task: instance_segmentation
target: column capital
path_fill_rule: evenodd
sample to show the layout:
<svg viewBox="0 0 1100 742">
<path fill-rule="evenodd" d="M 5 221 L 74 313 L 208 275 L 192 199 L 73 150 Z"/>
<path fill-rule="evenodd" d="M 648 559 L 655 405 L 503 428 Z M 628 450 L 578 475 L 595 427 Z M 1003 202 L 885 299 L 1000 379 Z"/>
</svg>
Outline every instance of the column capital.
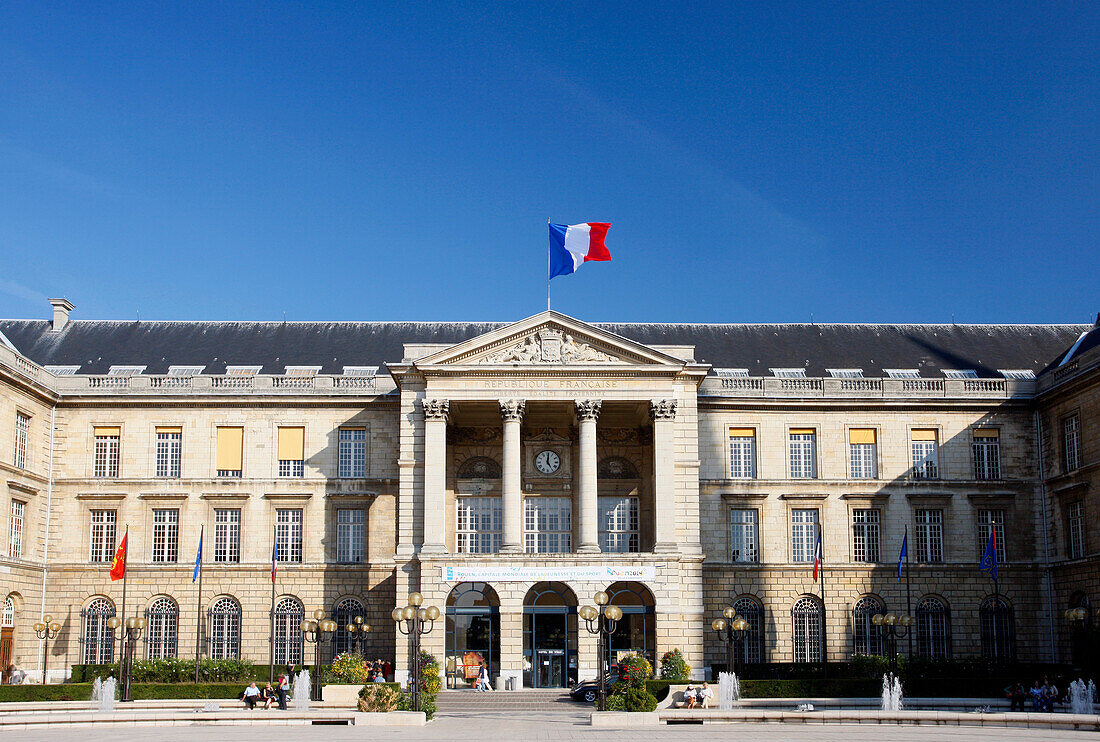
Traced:
<svg viewBox="0 0 1100 742">
<path fill-rule="evenodd" d="M 597 421 L 602 407 L 602 401 L 598 399 L 580 399 L 574 401 L 575 410 L 578 418 L 583 421 L 586 420 Z"/>
<path fill-rule="evenodd" d="M 422 401 L 423 412 L 426 420 L 447 420 L 449 413 L 449 400 L 432 398 L 424 398 Z"/>
<path fill-rule="evenodd" d="M 653 420 L 671 420 L 675 418 L 677 409 L 677 401 L 673 399 L 667 399 L 663 400 L 652 400 L 650 403 L 650 413 Z"/>
<path fill-rule="evenodd" d="M 525 411 L 525 400 L 509 399 L 499 401 L 499 406 L 503 422 L 521 422 Z"/>
</svg>

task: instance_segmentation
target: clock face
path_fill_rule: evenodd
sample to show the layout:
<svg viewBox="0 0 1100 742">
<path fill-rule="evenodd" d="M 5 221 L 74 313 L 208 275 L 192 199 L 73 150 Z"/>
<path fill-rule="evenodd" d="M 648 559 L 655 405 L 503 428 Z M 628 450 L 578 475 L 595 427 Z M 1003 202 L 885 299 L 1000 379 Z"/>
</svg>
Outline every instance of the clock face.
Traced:
<svg viewBox="0 0 1100 742">
<path fill-rule="evenodd" d="M 543 450 L 536 455 L 535 460 L 535 465 L 539 472 L 546 474 L 552 474 L 557 471 L 561 463 L 559 455 L 553 451 L 549 450 Z"/>
</svg>

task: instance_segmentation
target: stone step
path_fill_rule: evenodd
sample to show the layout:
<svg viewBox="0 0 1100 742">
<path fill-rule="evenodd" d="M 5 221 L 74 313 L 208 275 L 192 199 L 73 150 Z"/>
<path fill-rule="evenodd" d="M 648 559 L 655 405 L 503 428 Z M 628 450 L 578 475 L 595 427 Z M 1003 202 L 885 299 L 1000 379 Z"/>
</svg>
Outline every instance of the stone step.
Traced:
<svg viewBox="0 0 1100 742">
<path fill-rule="evenodd" d="M 544 690 L 496 691 L 480 693 L 467 690 L 453 690 L 440 692 L 436 700 L 437 709 L 441 713 L 492 713 L 520 711 L 559 711 L 573 712 L 586 709 L 585 705 L 571 701 L 564 689 Z"/>
</svg>

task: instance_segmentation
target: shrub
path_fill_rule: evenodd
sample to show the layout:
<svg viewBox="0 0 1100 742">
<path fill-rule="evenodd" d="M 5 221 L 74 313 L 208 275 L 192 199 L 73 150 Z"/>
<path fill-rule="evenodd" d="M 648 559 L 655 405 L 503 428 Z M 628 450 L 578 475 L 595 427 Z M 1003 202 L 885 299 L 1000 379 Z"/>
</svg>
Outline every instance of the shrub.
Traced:
<svg viewBox="0 0 1100 742">
<path fill-rule="evenodd" d="M 332 662 L 330 677 L 334 682 L 351 684 L 364 683 L 370 680 L 368 669 L 365 661 L 360 655 L 348 652 L 337 655 Z"/>
<path fill-rule="evenodd" d="M 421 685 L 422 692 L 434 697 L 442 689 L 442 681 L 440 673 L 440 666 L 438 660 L 429 652 L 421 650 L 419 654 L 419 658 Z"/>
<path fill-rule="evenodd" d="M 402 693 L 392 684 L 366 684 L 359 693 L 358 707 L 360 711 L 369 712 L 387 712 L 397 710 Z"/>
<path fill-rule="evenodd" d="M 616 686 L 623 685 L 629 688 L 643 688 L 646 681 L 651 679 L 653 675 L 653 669 L 649 662 L 642 656 L 633 653 L 620 660 L 619 665 L 620 681 Z"/>
<path fill-rule="evenodd" d="M 655 710 L 658 703 L 658 699 L 643 687 L 630 687 L 618 684 L 615 691 L 608 699 L 607 710 L 620 710 L 630 712 L 649 712 Z"/>
<path fill-rule="evenodd" d="M 431 720 L 434 716 L 436 709 L 435 695 L 422 693 L 421 696 L 421 710 L 426 714 L 426 719 Z M 409 711 L 413 710 L 412 695 L 410 691 L 403 691 L 400 696 L 396 710 Z"/>
<path fill-rule="evenodd" d="M 690 677 L 691 667 L 684 659 L 679 649 L 673 649 L 662 656 L 660 663 L 660 678 L 665 680 L 676 681 L 688 680 Z"/>
</svg>

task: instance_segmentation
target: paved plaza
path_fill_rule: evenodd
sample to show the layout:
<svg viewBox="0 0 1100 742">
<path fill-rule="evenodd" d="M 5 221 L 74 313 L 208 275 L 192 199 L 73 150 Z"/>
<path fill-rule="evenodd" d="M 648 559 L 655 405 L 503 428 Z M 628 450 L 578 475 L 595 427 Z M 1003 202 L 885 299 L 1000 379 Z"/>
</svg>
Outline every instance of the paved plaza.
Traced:
<svg viewBox="0 0 1100 742">
<path fill-rule="evenodd" d="M 1052 731 L 1048 730 L 863 725 L 741 724 L 700 726 L 684 725 L 642 729 L 591 729 L 586 712 L 528 712 L 499 715 L 446 713 L 423 728 L 360 728 L 340 726 L 236 727 L 97 728 L 34 730 L 35 742 L 71 742 L 76 734 L 82 742 L 116 742 L 120 740 L 155 739 L 159 742 L 226 742 L 281 739 L 297 742 L 357 740 L 413 742 L 417 740 L 521 740 L 525 742 L 635 739 L 643 735 L 647 740 L 751 740 L 755 742 L 883 742 L 991 740 L 1013 741 L 1097 739 L 1095 732 Z M 27 740 L 26 731 L 0 732 L 0 739 Z"/>
</svg>

